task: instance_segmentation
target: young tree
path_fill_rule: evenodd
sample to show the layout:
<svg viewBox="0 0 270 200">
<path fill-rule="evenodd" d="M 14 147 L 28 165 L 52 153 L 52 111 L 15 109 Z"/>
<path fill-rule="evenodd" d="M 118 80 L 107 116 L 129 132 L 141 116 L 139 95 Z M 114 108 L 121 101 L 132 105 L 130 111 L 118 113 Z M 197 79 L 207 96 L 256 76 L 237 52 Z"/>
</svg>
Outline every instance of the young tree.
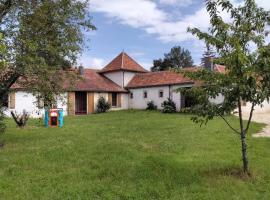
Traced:
<svg viewBox="0 0 270 200">
<path fill-rule="evenodd" d="M 1 24 L 0 29 L 4 36 L 4 43 L 7 47 L 7 53 L 3 58 L 8 64 L 6 70 L 1 71 L 0 90 L 0 94 L 1 100 L 9 91 L 11 86 L 18 81 L 28 90 L 36 94 L 41 93 L 51 97 L 60 91 L 63 82 L 66 76 L 60 76 L 58 72 L 62 73 L 72 65 L 76 63 L 77 56 L 81 53 L 84 43 L 83 31 L 89 31 L 95 29 L 91 22 L 88 9 L 88 1 L 74 0 L 61 0 L 57 1 L 51 0 L 42 0 L 24 1 L 25 0 L 16 1 L 4 0 L 0 2 L 0 20 Z M 53 76 L 58 78 L 52 79 Z"/>
<path fill-rule="evenodd" d="M 193 60 L 189 51 L 179 46 L 176 46 L 172 48 L 169 53 L 165 54 L 164 55 L 164 59 L 160 59 L 152 61 L 154 66 L 151 69 L 151 71 L 163 71 L 171 69 L 179 69 L 187 67 L 192 67 L 193 65 Z"/>
<path fill-rule="evenodd" d="M 184 74 L 194 80 L 198 80 L 204 85 L 201 87 L 195 87 L 182 91 L 197 98 L 198 104 L 190 108 L 193 113 L 197 113 L 196 117 L 191 118 L 196 122 L 205 123 L 210 120 L 215 116 L 220 116 L 236 134 L 239 134 L 241 140 L 242 148 L 243 171 L 249 174 L 249 168 L 247 152 L 247 145 L 246 138 L 250 125 L 255 105 L 261 105 L 265 100 L 269 100 L 270 92 L 270 47 L 265 40 L 267 33 L 266 27 L 269 22 L 269 13 L 257 6 L 254 0 L 245 0 L 244 5 L 235 8 L 229 1 L 219 0 L 214 1 L 210 0 L 206 0 L 206 8 L 210 15 L 211 21 L 211 25 L 210 32 L 203 32 L 196 28 L 189 28 L 188 31 L 195 35 L 200 39 L 205 41 L 205 43 L 213 48 L 218 54 L 220 62 L 225 64 L 226 68 L 226 73 L 222 74 L 213 72 L 206 70 L 202 70 L 195 72 L 184 72 Z M 234 110 L 237 108 L 239 119 L 239 127 L 234 127 L 227 121 L 225 116 Z M 243 120 L 243 116 L 241 103 L 243 101 L 248 102 L 252 105 L 249 113 L 249 117 L 246 124 Z M 230 22 L 225 22 L 220 15 L 219 11 L 219 7 L 230 14 L 231 18 Z M 224 96 L 224 101 L 218 104 L 211 103 L 210 99 L 215 98 L 219 95 Z"/>
</svg>

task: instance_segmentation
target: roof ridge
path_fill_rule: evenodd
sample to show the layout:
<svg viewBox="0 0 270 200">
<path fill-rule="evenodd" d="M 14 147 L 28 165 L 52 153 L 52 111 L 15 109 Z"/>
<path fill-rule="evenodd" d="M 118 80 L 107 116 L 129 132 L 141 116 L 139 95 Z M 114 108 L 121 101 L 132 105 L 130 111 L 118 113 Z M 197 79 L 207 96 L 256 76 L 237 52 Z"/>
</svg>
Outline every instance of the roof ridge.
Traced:
<svg viewBox="0 0 270 200">
<path fill-rule="evenodd" d="M 121 65 L 121 69 L 124 69 L 124 50 L 122 53 L 122 57 L 121 61 L 122 61 Z"/>
</svg>

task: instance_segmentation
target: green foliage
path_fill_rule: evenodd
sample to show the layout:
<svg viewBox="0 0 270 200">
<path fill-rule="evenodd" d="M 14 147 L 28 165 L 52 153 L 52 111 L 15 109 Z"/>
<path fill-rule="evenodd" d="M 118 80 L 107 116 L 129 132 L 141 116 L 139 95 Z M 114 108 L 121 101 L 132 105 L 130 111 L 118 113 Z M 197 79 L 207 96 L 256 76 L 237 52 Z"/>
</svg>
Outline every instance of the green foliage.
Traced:
<svg viewBox="0 0 270 200">
<path fill-rule="evenodd" d="M 9 90 L 10 86 L 20 78 L 24 80 L 19 83 L 29 91 L 33 92 L 37 95 L 41 95 L 44 99 L 53 97 L 61 92 L 63 88 L 63 83 L 69 74 L 62 75 L 64 70 L 68 70 L 71 66 L 76 64 L 77 57 L 82 51 L 84 44 L 83 32 L 95 29 L 91 22 L 88 9 L 87 1 L 71 0 L 61 0 L 57 1 L 51 0 L 43 1 L 12 1 L 12 6 L 6 6 L 5 2 L 0 1 L 0 8 L 6 8 L 1 10 L 1 23 L 0 30 L 5 36 L 4 41 L 7 48 L 7 55 L 3 58 L 6 62 L 14 64 L 9 66 L 9 70 L 1 73 L 4 77 L 1 81 L 0 95 Z"/>
<path fill-rule="evenodd" d="M 198 121 L 211 119 L 217 115 L 222 116 L 233 111 L 242 101 L 250 102 L 253 106 L 258 105 L 269 99 L 270 93 L 270 46 L 265 41 L 265 36 L 267 32 L 266 28 L 269 18 L 269 13 L 258 7 L 253 0 L 246 0 L 244 5 L 236 8 L 228 1 L 213 1 L 207 0 L 206 6 L 211 18 L 211 27 L 209 33 L 203 32 L 196 28 L 187 30 L 195 35 L 218 53 L 219 61 L 225 64 L 227 70 L 225 74 L 215 73 L 202 70 L 195 72 L 184 72 L 185 75 L 195 80 L 203 81 L 204 87 L 195 87 L 181 91 L 190 93 L 198 98 L 200 105 L 192 109 L 202 118 Z M 224 22 L 218 11 L 218 6 L 230 13 L 232 21 L 228 22 Z M 225 98 L 224 102 L 217 105 L 212 103 L 208 98 L 215 98 L 221 94 Z M 249 48 L 250 43 L 254 44 L 252 49 Z"/>
<path fill-rule="evenodd" d="M 160 59 L 152 61 L 154 66 L 151 69 L 151 71 L 163 71 L 173 69 L 179 69 L 187 67 L 192 67 L 193 65 L 193 60 L 189 51 L 179 46 L 174 46 L 169 53 L 165 54 L 164 55 L 164 59 Z"/>
<path fill-rule="evenodd" d="M 157 110 L 157 106 L 155 105 L 154 101 L 149 101 L 148 103 L 147 101 L 147 106 L 146 110 Z"/>
<path fill-rule="evenodd" d="M 104 113 L 108 111 L 111 107 L 110 103 L 107 102 L 103 96 L 99 97 L 97 104 L 97 108 L 96 112 L 99 113 Z"/>
<path fill-rule="evenodd" d="M 270 94 L 270 45 L 265 41 L 268 34 L 268 26 L 270 21 L 269 12 L 265 11 L 257 6 L 254 0 L 245 0 L 243 5 L 235 7 L 228 1 L 220 0 L 214 1 L 210 0 L 206 0 L 206 8 L 210 16 L 210 22 L 211 26 L 208 32 L 203 32 L 196 28 L 189 28 L 188 31 L 195 35 L 201 40 L 205 41 L 206 45 L 218 53 L 218 62 L 223 63 L 226 67 L 226 73 L 223 74 L 202 70 L 195 72 L 184 72 L 185 75 L 195 80 L 201 81 L 204 87 L 194 87 L 190 89 L 185 89 L 181 92 L 190 94 L 197 96 L 199 105 L 194 106 L 190 109 L 198 115 L 192 118 L 195 122 L 202 123 L 212 119 L 216 116 L 220 116 L 234 132 L 241 135 L 242 147 L 242 154 L 244 171 L 248 172 L 248 166 L 246 136 L 251 121 L 254 108 L 257 105 L 261 105 L 265 100 L 269 100 Z M 236 108 L 238 108 L 239 122 L 240 126 L 237 128 L 233 127 L 225 118 L 227 114 L 232 112 Z M 250 102 L 252 106 L 249 114 L 249 118 L 247 124 L 244 123 L 242 115 L 241 101 Z M 218 8 L 229 13 L 232 18 L 226 23 L 222 18 Z M 208 99 L 215 99 L 218 95 L 222 95 L 224 99 L 223 103 L 215 104 Z"/>
<path fill-rule="evenodd" d="M 161 106 L 162 108 L 162 112 L 165 113 L 175 113 L 176 111 L 176 105 L 174 101 L 171 99 L 169 98 L 163 102 Z"/>
</svg>

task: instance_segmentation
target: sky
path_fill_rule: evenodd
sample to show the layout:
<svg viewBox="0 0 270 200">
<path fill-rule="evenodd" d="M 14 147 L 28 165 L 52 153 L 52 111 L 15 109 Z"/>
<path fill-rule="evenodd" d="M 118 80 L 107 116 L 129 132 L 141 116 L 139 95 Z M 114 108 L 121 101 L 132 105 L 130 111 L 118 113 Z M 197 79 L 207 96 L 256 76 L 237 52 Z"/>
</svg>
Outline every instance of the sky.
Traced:
<svg viewBox="0 0 270 200">
<path fill-rule="evenodd" d="M 147 69 L 151 67 L 154 59 L 163 58 L 164 54 L 169 52 L 172 47 L 176 46 L 180 46 L 190 51 L 195 64 L 200 64 L 200 59 L 205 49 L 204 43 L 186 31 L 188 27 L 196 27 L 206 31 L 209 26 L 209 16 L 205 8 L 204 0 L 90 0 L 88 10 L 93 19 L 93 23 L 98 30 L 85 33 L 86 45 L 78 63 L 88 68 L 94 68 L 99 69 L 104 67 L 115 57 L 123 51 L 124 51 L 136 60 L 140 64 Z M 267 10 L 270 10 L 270 0 L 256 0 L 257 4 Z M 240 0 L 230 0 L 236 5 L 242 2 Z M 230 17 L 225 13 L 221 13 L 225 20 Z"/>
</svg>

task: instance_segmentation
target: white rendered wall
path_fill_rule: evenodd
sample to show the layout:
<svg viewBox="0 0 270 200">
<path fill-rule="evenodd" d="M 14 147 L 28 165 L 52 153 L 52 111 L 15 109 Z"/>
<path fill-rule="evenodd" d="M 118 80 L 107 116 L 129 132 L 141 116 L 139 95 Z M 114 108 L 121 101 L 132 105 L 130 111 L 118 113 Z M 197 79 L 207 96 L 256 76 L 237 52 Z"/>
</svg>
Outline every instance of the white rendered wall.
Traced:
<svg viewBox="0 0 270 200">
<path fill-rule="evenodd" d="M 103 75 L 117 84 L 122 87 L 123 87 L 123 80 L 124 82 L 123 77 L 123 73 L 122 71 L 119 71 L 115 72 L 108 72 L 103 74 Z"/>
<path fill-rule="evenodd" d="M 29 116 L 35 118 L 43 117 L 44 111 L 44 109 L 39 109 L 37 106 L 37 101 L 36 97 L 32 94 L 24 91 L 17 91 L 15 94 L 15 109 L 7 109 L 5 110 L 5 114 L 10 117 L 11 116 L 9 112 L 14 111 L 19 114 L 23 113 L 23 109 L 24 110 L 31 115 Z M 64 93 L 57 100 L 57 108 L 63 108 L 64 112 L 64 115 L 67 115 L 67 95 L 68 94 Z"/>
<path fill-rule="evenodd" d="M 215 98 L 210 98 L 209 100 L 211 103 L 218 104 L 222 103 L 224 100 L 224 96 L 220 94 Z"/>
<path fill-rule="evenodd" d="M 176 91 L 178 88 L 185 87 L 190 87 L 193 85 L 175 85 L 173 86 L 166 86 L 154 87 L 142 88 L 130 89 L 130 92 L 134 93 L 133 94 L 133 98 L 132 100 L 129 96 L 129 108 L 132 109 L 146 109 L 148 101 L 154 101 L 155 105 L 157 105 L 158 109 L 162 109 L 161 104 L 170 97 L 174 102 L 178 111 L 181 109 L 181 93 Z M 163 90 L 163 97 L 159 97 L 159 91 Z M 148 95 L 146 99 L 143 96 L 143 92 L 146 91 Z"/>
<path fill-rule="evenodd" d="M 136 74 L 137 73 L 131 72 L 123 72 L 124 78 L 124 87 L 127 86 L 127 85 Z"/>
</svg>

